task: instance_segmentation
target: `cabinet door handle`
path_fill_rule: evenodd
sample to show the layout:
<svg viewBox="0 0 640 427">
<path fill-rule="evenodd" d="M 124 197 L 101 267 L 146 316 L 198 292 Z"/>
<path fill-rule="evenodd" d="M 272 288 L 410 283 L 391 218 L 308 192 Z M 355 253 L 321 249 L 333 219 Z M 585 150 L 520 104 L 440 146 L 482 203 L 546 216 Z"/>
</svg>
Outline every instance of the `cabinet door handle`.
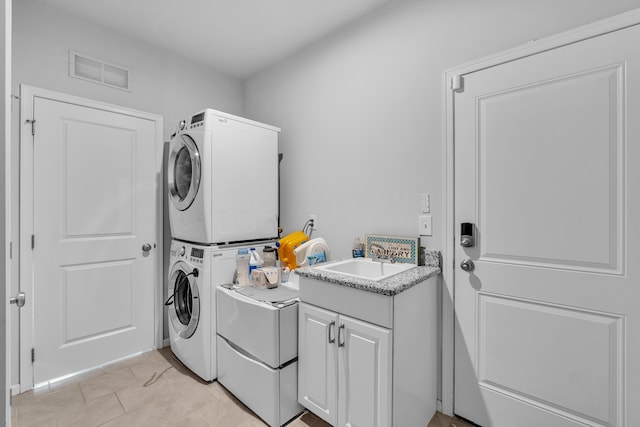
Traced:
<svg viewBox="0 0 640 427">
<path fill-rule="evenodd" d="M 344 347 L 345 343 L 343 333 L 345 325 L 343 324 L 341 324 L 338 329 L 338 347 Z"/>
<path fill-rule="evenodd" d="M 329 325 L 328 332 L 328 342 L 330 343 L 334 343 L 335 341 L 335 321 L 331 321 Z"/>
</svg>

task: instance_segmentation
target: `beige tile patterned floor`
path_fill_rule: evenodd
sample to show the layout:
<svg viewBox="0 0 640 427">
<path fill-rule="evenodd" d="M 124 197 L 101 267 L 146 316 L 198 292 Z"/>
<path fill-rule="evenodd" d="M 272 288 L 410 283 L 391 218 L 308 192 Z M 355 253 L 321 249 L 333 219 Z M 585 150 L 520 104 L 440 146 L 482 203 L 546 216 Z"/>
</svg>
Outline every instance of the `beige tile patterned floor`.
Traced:
<svg viewBox="0 0 640 427">
<path fill-rule="evenodd" d="M 267 425 L 217 382 L 207 383 L 195 376 L 176 359 L 169 348 L 153 351 L 52 384 L 14 397 L 12 411 L 12 425 L 20 427 L 152 427 L 178 426 L 183 427 L 259 427 Z M 291 427 L 325 427 L 329 425 L 311 413 L 305 413 L 287 425 Z M 436 413 L 427 427 L 468 427 L 470 425 Z"/>
</svg>

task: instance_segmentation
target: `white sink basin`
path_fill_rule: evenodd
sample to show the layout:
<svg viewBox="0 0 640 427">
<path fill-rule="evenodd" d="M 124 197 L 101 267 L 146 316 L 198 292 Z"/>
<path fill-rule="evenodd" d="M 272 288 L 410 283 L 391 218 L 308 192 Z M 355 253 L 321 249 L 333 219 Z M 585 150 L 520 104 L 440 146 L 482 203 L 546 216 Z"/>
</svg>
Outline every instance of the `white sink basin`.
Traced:
<svg viewBox="0 0 640 427">
<path fill-rule="evenodd" d="M 373 260 L 366 258 L 356 258 L 342 261 L 333 262 L 314 266 L 315 269 L 344 275 L 364 279 L 375 281 L 379 281 L 409 270 L 416 267 L 417 265 L 401 263 L 390 263 Z"/>
</svg>

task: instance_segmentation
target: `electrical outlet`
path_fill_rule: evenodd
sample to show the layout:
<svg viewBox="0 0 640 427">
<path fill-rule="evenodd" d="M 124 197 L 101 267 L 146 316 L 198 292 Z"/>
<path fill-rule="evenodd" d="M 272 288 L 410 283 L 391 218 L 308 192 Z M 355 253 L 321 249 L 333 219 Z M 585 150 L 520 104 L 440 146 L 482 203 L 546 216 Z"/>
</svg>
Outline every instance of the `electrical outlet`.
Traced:
<svg viewBox="0 0 640 427">
<path fill-rule="evenodd" d="M 419 235 L 424 236 L 431 236 L 432 234 L 432 216 L 430 215 L 419 215 L 418 228 L 419 226 Z"/>
<path fill-rule="evenodd" d="M 313 223 L 312 230 L 316 231 L 317 229 L 318 231 L 318 219 L 316 214 L 312 214 L 309 216 L 309 220 L 314 222 Z"/>
</svg>

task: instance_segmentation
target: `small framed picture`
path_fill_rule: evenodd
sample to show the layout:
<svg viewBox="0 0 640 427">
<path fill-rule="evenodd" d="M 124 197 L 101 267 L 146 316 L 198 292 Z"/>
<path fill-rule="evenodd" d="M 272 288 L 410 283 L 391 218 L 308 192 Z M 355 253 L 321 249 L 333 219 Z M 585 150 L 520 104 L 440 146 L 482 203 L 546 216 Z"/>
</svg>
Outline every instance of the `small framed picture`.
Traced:
<svg viewBox="0 0 640 427">
<path fill-rule="evenodd" d="M 366 248 L 365 257 L 372 258 L 386 259 L 394 262 L 407 263 L 419 265 L 419 238 L 378 235 L 366 235 Z"/>
</svg>

